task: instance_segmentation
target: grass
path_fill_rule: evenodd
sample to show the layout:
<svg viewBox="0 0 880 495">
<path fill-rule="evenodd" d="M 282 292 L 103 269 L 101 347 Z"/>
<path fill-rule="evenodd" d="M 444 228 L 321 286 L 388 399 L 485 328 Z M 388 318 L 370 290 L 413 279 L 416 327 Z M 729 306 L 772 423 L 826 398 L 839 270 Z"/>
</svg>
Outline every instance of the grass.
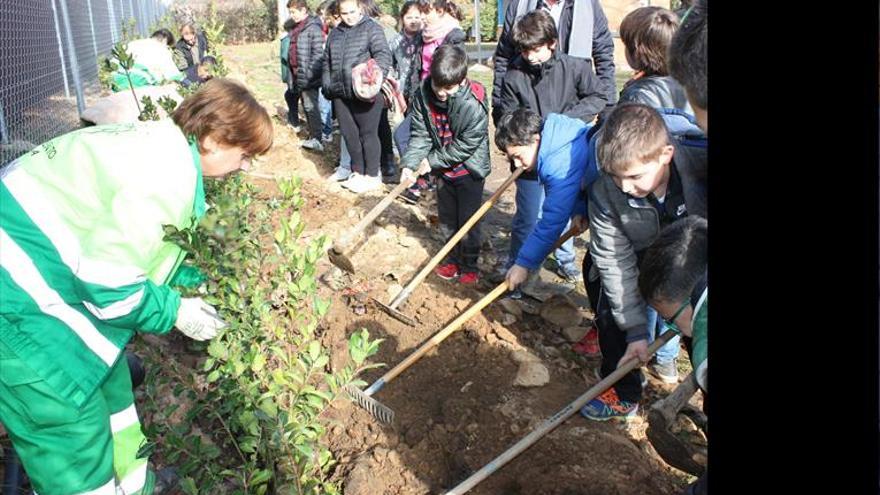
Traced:
<svg viewBox="0 0 880 495">
<path fill-rule="evenodd" d="M 266 103 L 279 104 L 284 105 L 284 92 L 287 86 L 281 81 L 280 72 L 279 47 L 278 41 L 236 45 L 224 45 L 221 50 L 227 64 L 232 70 L 229 76 L 237 78 L 243 77 L 246 85 L 259 101 Z M 241 72 L 235 72 L 234 68 L 240 68 Z"/>
</svg>

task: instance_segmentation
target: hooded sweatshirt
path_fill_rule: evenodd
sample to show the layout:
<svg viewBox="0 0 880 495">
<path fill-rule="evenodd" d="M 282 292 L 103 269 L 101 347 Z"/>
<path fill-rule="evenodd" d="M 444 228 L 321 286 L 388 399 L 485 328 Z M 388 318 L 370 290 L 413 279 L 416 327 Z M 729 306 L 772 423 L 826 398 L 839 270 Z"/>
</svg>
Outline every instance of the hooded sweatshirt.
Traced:
<svg viewBox="0 0 880 495">
<path fill-rule="evenodd" d="M 568 221 L 573 214 L 584 210 L 584 199 L 580 194 L 582 181 L 585 175 L 588 152 L 588 143 L 587 134 L 590 126 L 580 119 L 575 119 L 559 114 L 549 114 L 545 120 L 538 152 L 536 169 L 539 182 L 543 184 L 546 195 L 542 208 L 541 218 L 520 249 L 515 263 L 530 270 L 537 269 L 550 252 L 553 245 L 562 234 Z"/>
</svg>

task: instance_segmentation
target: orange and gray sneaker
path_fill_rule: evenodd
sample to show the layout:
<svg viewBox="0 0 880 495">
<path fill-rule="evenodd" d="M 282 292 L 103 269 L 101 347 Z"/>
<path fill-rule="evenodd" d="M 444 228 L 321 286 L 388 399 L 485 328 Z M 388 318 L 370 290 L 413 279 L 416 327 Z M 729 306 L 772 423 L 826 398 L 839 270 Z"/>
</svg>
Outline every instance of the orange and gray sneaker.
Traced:
<svg viewBox="0 0 880 495">
<path fill-rule="evenodd" d="M 620 400 L 613 386 L 586 404 L 580 411 L 582 415 L 589 419 L 600 421 L 604 421 L 612 419 L 628 421 L 636 417 L 638 409 L 638 403 L 625 401 Z"/>
<path fill-rule="evenodd" d="M 573 344 L 572 349 L 576 352 L 590 358 L 600 357 L 601 355 L 598 338 L 598 330 L 594 324 L 579 342 Z"/>
</svg>

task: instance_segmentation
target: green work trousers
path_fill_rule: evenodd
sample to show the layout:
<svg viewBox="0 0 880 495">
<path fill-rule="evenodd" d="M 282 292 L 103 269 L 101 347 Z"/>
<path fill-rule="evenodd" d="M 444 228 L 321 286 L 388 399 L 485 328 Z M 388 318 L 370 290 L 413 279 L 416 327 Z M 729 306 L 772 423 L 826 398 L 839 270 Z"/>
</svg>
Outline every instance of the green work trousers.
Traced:
<svg viewBox="0 0 880 495">
<path fill-rule="evenodd" d="M 0 342 L 0 420 L 7 430 L 37 495 L 118 495 L 151 495 L 155 481 L 153 473 L 148 470 L 146 457 L 137 457 L 137 452 L 146 440 L 135 409 L 130 374 L 125 356 L 121 354 L 101 387 L 78 409 L 70 402 L 60 397 L 21 359 Z M 72 355 L 58 359 L 74 359 Z"/>
</svg>

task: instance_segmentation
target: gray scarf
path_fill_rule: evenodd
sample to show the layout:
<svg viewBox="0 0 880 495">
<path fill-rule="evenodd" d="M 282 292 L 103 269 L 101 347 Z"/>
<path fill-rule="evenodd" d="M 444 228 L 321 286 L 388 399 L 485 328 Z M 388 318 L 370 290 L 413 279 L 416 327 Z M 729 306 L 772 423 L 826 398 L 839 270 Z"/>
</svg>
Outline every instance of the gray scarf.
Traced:
<svg viewBox="0 0 880 495">
<path fill-rule="evenodd" d="M 569 34 L 568 50 L 567 54 L 575 57 L 592 60 L 592 44 L 594 20 L 592 0 L 574 0 L 574 5 L 572 15 L 572 25 Z M 517 20 L 521 17 L 537 8 L 538 0 L 518 0 L 515 19 Z M 557 0 L 565 3 L 568 0 Z"/>
</svg>

